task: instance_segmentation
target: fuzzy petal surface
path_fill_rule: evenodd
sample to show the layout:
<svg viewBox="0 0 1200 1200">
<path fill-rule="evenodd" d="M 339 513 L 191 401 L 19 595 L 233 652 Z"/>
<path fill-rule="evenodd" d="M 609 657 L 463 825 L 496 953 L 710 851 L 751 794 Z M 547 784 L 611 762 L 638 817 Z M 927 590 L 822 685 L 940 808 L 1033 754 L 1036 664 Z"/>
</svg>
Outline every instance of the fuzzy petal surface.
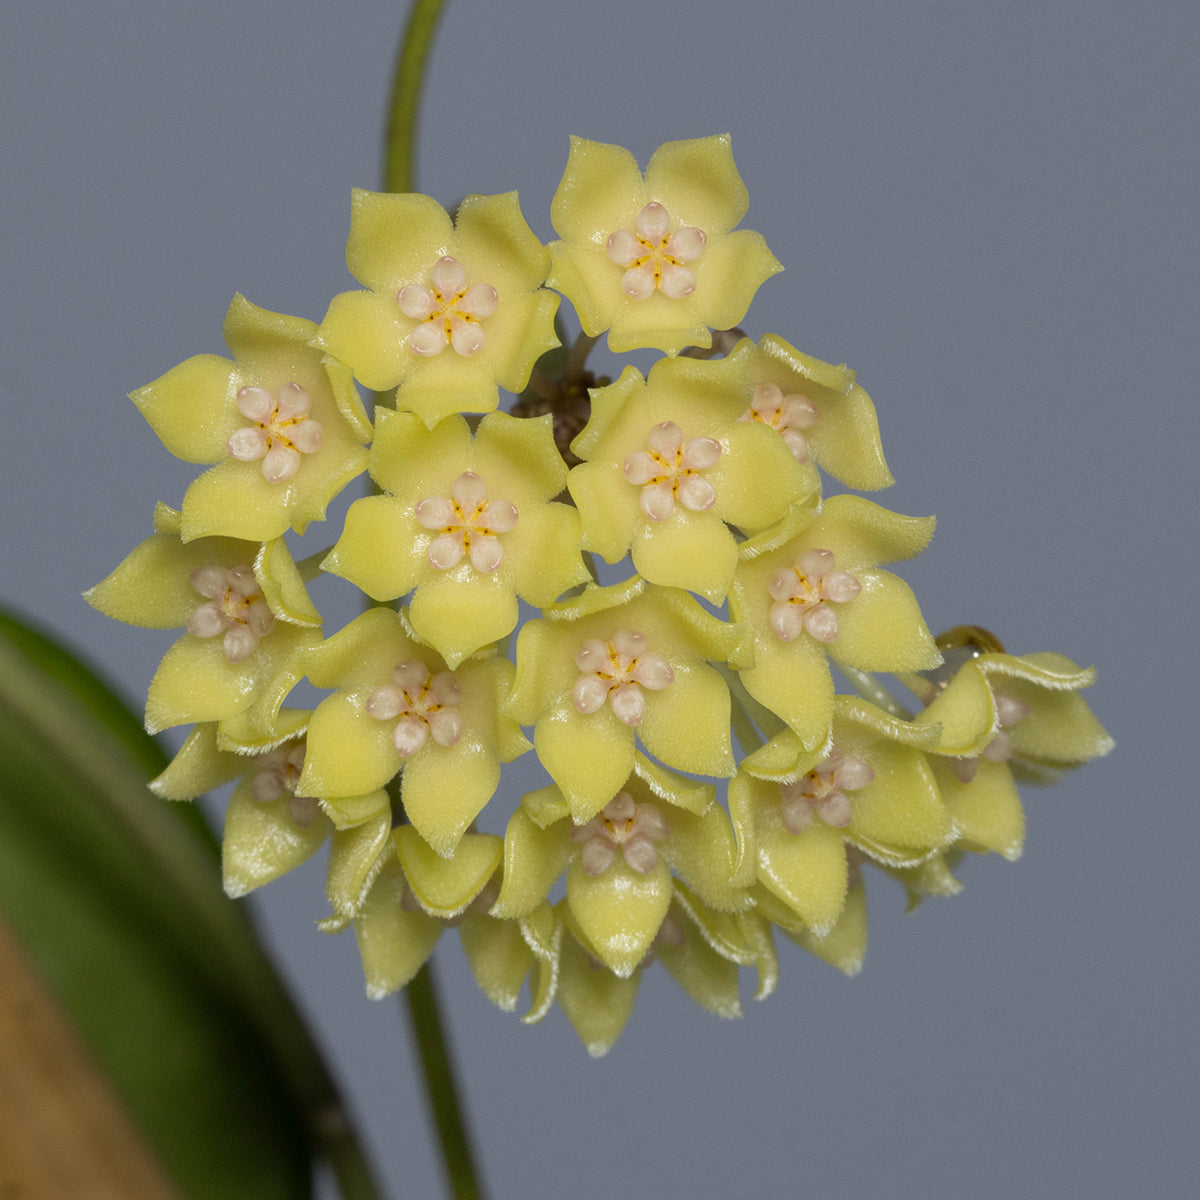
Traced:
<svg viewBox="0 0 1200 1200">
<path fill-rule="evenodd" d="M 800 395 L 814 405 L 818 419 L 804 434 L 812 458 L 826 471 L 849 486 L 864 491 L 889 486 L 894 480 L 884 458 L 875 408 L 866 392 L 855 383 L 855 373 L 846 367 L 829 364 L 801 352 L 773 333 L 761 338 L 751 364 L 755 382 L 774 383 L 784 395 Z"/>
<path fill-rule="evenodd" d="M 595 876 L 588 875 L 577 859 L 567 869 L 566 898 L 571 911 L 591 945 L 608 968 L 621 978 L 628 978 L 645 956 L 666 915 L 672 896 L 671 874 L 667 865 L 661 861 L 649 872 L 641 873 L 629 868 L 620 856 L 604 872 Z"/>
<path fill-rule="evenodd" d="M 360 910 L 385 857 L 391 858 L 391 815 L 390 806 L 379 811 L 369 820 L 350 829 L 335 830 L 332 836 L 326 879 L 326 894 L 338 922 L 347 921 Z"/>
<path fill-rule="evenodd" d="M 591 1057 L 602 1057 L 614 1045 L 631 1016 L 640 982 L 640 972 L 625 979 L 606 969 L 595 969 L 587 952 L 571 937 L 564 937 L 556 999 Z"/>
<path fill-rule="evenodd" d="M 230 413 L 234 408 L 234 398 L 241 382 L 231 362 L 217 355 L 203 354 L 188 359 L 151 383 L 130 394 L 131 399 L 171 454 L 188 462 L 210 464 L 221 457 L 232 429 Z"/>
<path fill-rule="evenodd" d="M 225 892 L 232 897 L 239 897 L 283 875 L 315 854 L 329 836 L 332 828 L 327 819 L 320 815 L 307 827 L 297 826 L 289 811 L 290 796 L 285 795 L 273 801 L 261 802 L 252 798 L 249 783 L 242 783 L 234 792 L 226 811 L 222 849 L 222 869 Z"/>
<path fill-rule="evenodd" d="M 596 713 L 582 714 L 570 707 L 563 706 L 537 722 L 533 744 L 541 763 L 567 799 L 576 823 L 586 822 L 603 809 L 622 787 L 632 768 L 634 759 L 634 731 L 619 722 L 606 707 Z"/>
<path fill-rule="evenodd" d="M 1013 862 L 1020 857 L 1024 845 L 1025 823 L 1023 808 L 1010 771 L 1004 763 L 981 761 L 971 781 L 965 784 L 951 771 L 935 760 L 933 766 L 940 793 L 963 844 L 967 849 L 996 852 Z"/>
<path fill-rule="evenodd" d="M 664 693 L 652 694 L 647 698 L 645 718 L 638 730 L 648 751 L 667 765 L 685 772 L 727 777 L 733 774 L 734 765 L 730 735 L 730 697 L 727 685 L 715 669 L 700 663 L 676 670 L 676 678 L 667 691 L 671 692 L 669 704 Z"/>
<path fill-rule="evenodd" d="M 817 957 L 851 977 L 860 973 L 864 961 L 867 943 L 867 909 L 865 888 L 861 882 L 850 888 L 840 917 L 832 930 L 821 938 L 806 930 L 785 930 L 788 937 Z"/>
<path fill-rule="evenodd" d="M 682 224 L 717 230 L 733 229 L 745 215 L 749 206 L 749 193 L 737 170 L 733 157 L 731 135 L 724 134 L 666 143 L 656 150 L 647 165 L 645 179 L 647 193 L 652 196 L 670 196 Z"/>
<path fill-rule="evenodd" d="M 412 826 L 400 826 L 393 834 L 401 864 L 414 896 L 424 910 L 434 916 L 445 919 L 457 916 L 477 897 L 502 861 L 503 843 L 501 838 L 491 835 L 471 834 L 461 840 L 452 858 L 438 856 Z"/>
<path fill-rule="evenodd" d="M 384 865 L 353 923 L 364 972 L 367 995 L 373 999 L 380 999 L 406 985 L 425 963 L 445 928 L 441 920 L 406 905 L 407 883 L 399 862 L 393 854 Z"/>
<path fill-rule="evenodd" d="M 523 938 L 516 922 L 495 920 L 468 909 L 459 927 L 460 941 L 476 982 L 487 997 L 504 1012 L 512 1012 L 516 1008 L 524 982 L 535 966 L 535 958 Z"/>
<path fill-rule="evenodd" d="M 746 210 L 747 192 L 733 164 L 728 135 L 665 144 L 653 155 L 643 179 L 632 157 L 620 148 L 573 137 L 567 167 L 552 204 L 552 221 L 562 240 L 552 245 L 551 285 L 564 293 L 574 304 L 585 330 L 593 337 L 608 328 L 610 349 L 617 353 L 649 346 L 673 355 L 689 345 L 707 347 L 711 342 L 709 327 L 730 328 L 742 318 L 758 285 L 781 268 L 759 235 L 746 231 L 730 232 Z M 671 232 L 695 226 L 704 234 L 703 250 L 686 262 L 695 282 L 692 292 L 672 299 L 657 287 L 645 298 L 634 299 L 622 290 L 623 267 L 609 258 L 605 248 L 612 233 L 632 234 L 645 205 L 652 202 L 665 207 Z"/>
<path fill-rule="evenodd" d="M 716 1016 L 734 1018 L 742 1015 L 739 993 L 737 965 L 716 952 L 681 913 L 677 919 L 686 932 L 678 945 L 661 942 L 655 946 L 656 957 L 683 991 L 695 1002 Z"/>
</svg>

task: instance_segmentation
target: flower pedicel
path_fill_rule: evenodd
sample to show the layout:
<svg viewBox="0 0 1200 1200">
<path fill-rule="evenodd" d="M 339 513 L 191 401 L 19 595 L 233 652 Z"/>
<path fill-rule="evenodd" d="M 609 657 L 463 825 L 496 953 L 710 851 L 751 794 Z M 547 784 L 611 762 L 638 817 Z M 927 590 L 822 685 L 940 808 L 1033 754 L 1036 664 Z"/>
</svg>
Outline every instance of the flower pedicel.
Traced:
<svg viewBox="0 0 1200 1200">
<path fill-rule="evenodd" d="M 550 212 L 561 240 L 543 248 L 524 221 L 515 194 L 468 197 L 453 217 L 427 196 L 354 192 L 348 264 L 365 289 L 336 296 L 320 326 L 233 300 L 224 329 L 233 359 L 197 355 L 132 396 L 172 454 L 207 467 L 174 511 L 160 505 L 153 535 L 87 596 L 98 609 L 133 624 L 184 630 L 150 686 L 147 727 L 196 726 L 153 789 L 177 800 L 239 778 L 224 825 L 226 890 L 238 896 L 289 870 L 329 842 L 326 930 L 355 926 L 370 996 L 404 987 L 446 931 L 456 930 L 484 994 L 508 1011 L 527 993 L 526 1021 L 539 1021 L 558 1002 L 593 1055 L 607 1051 L 630 1015 L 641 975 L 661 964 L 695 1001 L 723 1017 L 740 1013 L 739 973 L 753 967 L 761 998 L 777 981 L 776 932 L 850 974 L 863 962 L 866 876 L 893 874 L 914 898 L 958 890 L 954 870 L 967 852 L 1018 856 L 1025 831 L 1016 781 L 1042 781 L 1107 751 L 1112 744 L 1078 693 L 1094 676 L 1057 654 L 1011 655 L 987 632 L 969 627 L 934 639 L 907 584 L 882 566 L 920 554 L 934 526 L 849 494 L 824 497 L 820 472 L 867 491 L 890 485 L 873 405 L 849 369 L 808 357 L 772 333 L 754 342 L 736 330 L 760 284 L 781 268 L 759 234 L 737 228 L 749 202 L 726 136 L 664 144 L 642 173 L 626 150 L 576 138 Z M 306 588 L 321 572 L 359 588 L 369 609 L 329 635 Z M 606 332 L 612 351 L 660 350 L 658 363 L 599 386 L 583 367 L 588 346 Z M 376 490 L 350 505 L 340 532 L 294 560 L 338 492 L 368 470 Z M 502 766 L 533 753 L 550 782 L 518 799 L 503 789 Z M 552 353 L 560 294 L 574 306 L 584 333 L 567 355 Z M 302 678 L 326 694 L 312 712 L 282 707 Z M 888 672 L 917 698 L 907 710 L 873 673 Z M 355 385 L 380 391 L 372 418 Z M 499 411 L 501 390 L 520 395 L 510 415 Z"/>
</svg>

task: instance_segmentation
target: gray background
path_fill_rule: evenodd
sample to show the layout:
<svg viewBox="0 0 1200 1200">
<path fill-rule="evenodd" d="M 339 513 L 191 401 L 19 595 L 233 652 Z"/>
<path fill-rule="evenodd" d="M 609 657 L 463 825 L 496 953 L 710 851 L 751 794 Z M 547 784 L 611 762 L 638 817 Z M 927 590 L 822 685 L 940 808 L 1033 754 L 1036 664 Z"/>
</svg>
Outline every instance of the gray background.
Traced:
<svg viewBox="0 0 1200 1200">
<path fill-rule="evenodd" d="M 876 402 L 896 486 L 878 499 L 901 512 L 939 514 L 939 533 L 927 554 L 904 570 L 935 629 L 970 620 L 994 628 L 1015 652 L 1052 648 L 1101 669 L 1090 699 L 1119 746 L 1051 792 L 1028 792 L 1029 840 L 1023 861 L 970 863 L 965 894 L 905 917 L 900 890 L 881 879 L 871 891 L 872 942 L 864 974 L 852 981 L 787 946 L 779 993 L 731 1024 L 697 1011 L 660 972 L 647 978 L 631 1025 L 608 1059 L 590 1062 L 561 1013 L 530 1029 L 478 996 L 457 947 L 444 945 L 439 964 L 481 1154 L 494 1195 L 1144 1196 L 1194 1195 L 1196 1154 L 1196 668 L 1196 89 L 1200 20 L 1195 3 L 889 4 L 450 2 L 429 73 L 418 182 L 441 201 L 519 187 L 526 216 L 542 238 L 571 133 L 629 146 L 642 162 L 661 141 L 728 130 L 752 198 L 748 219 L 789 269 L 763 288 L 747 322 L 834 362 L 849 361 Z M 147 533 L 154 500 L 177 503 L 194 469 L 170 459 L 124 395 L 194 352 L 221 351 L 220 320 L 235 290 L 268 308 L 320 319 L 330 295 L 351 285 L 343 260 L 350 186 L 377 186 L 380 119 L 403 3 L 71 3 L 5 4 L 0 40 L 2 237 L 0 593 L 88 648 L 137 697 L 170 637 L 109 623 L 77 599 Z M 327 1043 L 394 1195 L 435 1195 L 439 1171 L 398 1004 L 364 1000 L 353 938 L 321 936 L 321 867 L 315 864 L 262 894 L 260 911 L 279 960 Z"/>
</svg>

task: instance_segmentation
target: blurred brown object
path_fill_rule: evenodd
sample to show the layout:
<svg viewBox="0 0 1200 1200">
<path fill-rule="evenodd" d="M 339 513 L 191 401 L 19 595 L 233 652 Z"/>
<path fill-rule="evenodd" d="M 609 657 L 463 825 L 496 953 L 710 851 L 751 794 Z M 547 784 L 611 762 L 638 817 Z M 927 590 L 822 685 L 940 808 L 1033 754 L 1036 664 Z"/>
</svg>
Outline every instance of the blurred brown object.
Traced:
<svg viewBox="0 0 1200 1200">
<path fill-rule="evenodd" d="M 0 1200 L 181 1200 L 75 1029 L 6 923 L 0 918 Z"/>
</svg>

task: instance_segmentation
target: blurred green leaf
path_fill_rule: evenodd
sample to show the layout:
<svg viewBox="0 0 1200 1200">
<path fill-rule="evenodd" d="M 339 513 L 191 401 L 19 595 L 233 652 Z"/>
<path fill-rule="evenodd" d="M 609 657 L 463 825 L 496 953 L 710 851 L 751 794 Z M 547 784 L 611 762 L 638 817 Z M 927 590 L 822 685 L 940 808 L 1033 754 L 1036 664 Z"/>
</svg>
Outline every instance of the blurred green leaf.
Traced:
<svg viewBox="0 0 1200 1200">
<path fill-rule="evenodd" d="M 243 915 L 221 891 L 216 843 L 194 806 L 163 803 L 145 785 L 165 764 L 165 755 L 111 689 L 63 648 L 0 608 L 0 907 L 65 1006 L 164 1164 L 185 1194 L 197 1200 L 237 1197 L 288 1200 L 312 1195 L 305 1115 L 333 1089 L 303 1028 L 298 1062 L 281 1061 L 275 1025 L 293 1035 L 299 1019 Z"/>
</svg>

